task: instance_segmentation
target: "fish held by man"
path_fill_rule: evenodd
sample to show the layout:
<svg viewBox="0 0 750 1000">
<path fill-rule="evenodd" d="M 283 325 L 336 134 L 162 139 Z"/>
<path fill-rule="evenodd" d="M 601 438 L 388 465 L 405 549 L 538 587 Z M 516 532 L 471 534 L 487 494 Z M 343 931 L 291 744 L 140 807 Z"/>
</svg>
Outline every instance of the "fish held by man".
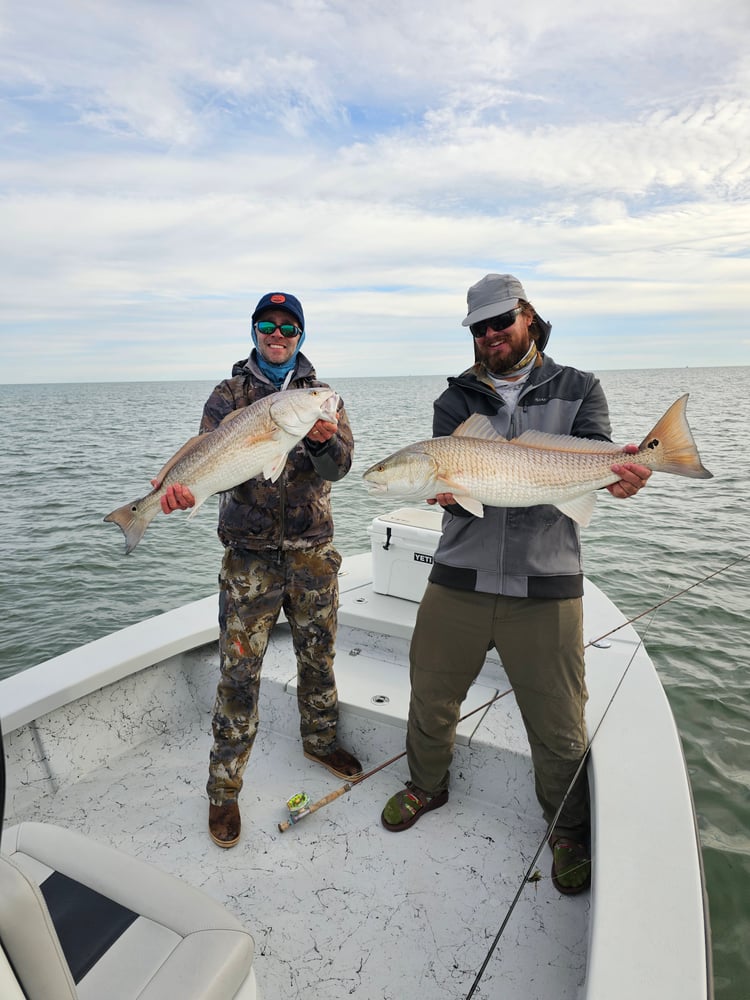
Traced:
<svg viewBox="0 0 750 1000">
<path fill-rule="evenodd" d="M 413 499 L 429 499 L 440 493 L 452 493 L 457 503 L 476 516 L 483 517 L 483 507 L 521 507 L 552 504 L 583 527 L 590 523 L 598 490 L 621 478 L 610 469 L 613 464 L 636 463 L 656 471 L 703 479 L 713 476 L 702 464 L 686 416 L 688 393 L 673 403 L 641 443 L 636 454 L 610 442 L 544 433 L 531 430 L 510 441 L 495 431 L 488 417 L 474 413 L 449 436 L 438 437 L 407 446 L 369 468 L 363 475 L 371 494 Z"/>
<path fill-rule="evenodd" d="M 216 493 L 228 490 L 258 475 L 274 481 L 281 475 L 289 453 L 308 433 L 318 420 L 337 423 L 338 394 L 329 387 L 288 390 L 272 394 L 230 413 L 216 429 L 189 439 L 169 460 L 155 478 L 159 485 L 148 494 L 111 512 L 103 520 L 119 525 L 125 536 L 125 553 L 130 553 L 137 545 L 151 521 L 161 509 L 161 498 L 171 484 L 179 483 L 188 487 L 195 497 L 195 505 L 188 515 L 191 519 L 207 498 Z"/>
</svg>

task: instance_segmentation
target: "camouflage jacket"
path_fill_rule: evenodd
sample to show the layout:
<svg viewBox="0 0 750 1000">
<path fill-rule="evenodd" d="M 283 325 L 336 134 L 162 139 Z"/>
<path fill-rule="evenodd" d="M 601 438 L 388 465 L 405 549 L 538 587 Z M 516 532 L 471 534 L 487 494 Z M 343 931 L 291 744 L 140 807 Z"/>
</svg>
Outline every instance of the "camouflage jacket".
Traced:
<svg viewBox="0 0 750 1000">
<path fill-rule="evenodd" d="M 304 439 L 290 453 L 281 476 L 274 484 L 260 475 L 220 495 L 218 534 L 224 546 L 242 550 L 299 549 L 329 542 L 333 536 L 333 523 L 330 499 L 330 483 L 344 477 L 350 469 L 353 451 L 353 435 L 342 401 L 338 402 L 338 433 L 327 442 L 317 446 Z M 201 433 L 213 430 L 229 412 L 248 405 L 276 391 L 255 363 L 253 351 L 249 358 L 234 364 L 231 377 L 218 384 L 205 404 L 200 429 Z M 317 380 L 313 366 L 303 354 L 299 354 L 295 371 L 289 388 L 303 388 L 327 385 Z"/>
</svg>

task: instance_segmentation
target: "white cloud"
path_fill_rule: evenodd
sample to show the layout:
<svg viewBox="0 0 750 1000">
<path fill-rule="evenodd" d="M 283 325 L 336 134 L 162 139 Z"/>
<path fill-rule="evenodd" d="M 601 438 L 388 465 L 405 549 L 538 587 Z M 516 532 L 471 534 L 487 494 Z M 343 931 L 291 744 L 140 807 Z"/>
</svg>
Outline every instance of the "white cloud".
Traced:
<svg viewBox="0 0 750 1000">
<path fill-rule="evenodd" d="M 715 6 L 701 0 L 666 0 L 656 8 L 641 1 L 604 14 L 593 0 L 566 5 L 537 2 L 502 11 L 494 0 L 364 4 L 312 0 L 272 2 L 8 4 L 0 16 L 0 211 L 0 293 L 3 303 L 0 345 L 4 381 L 114 377 L 220 377 L 247 346 L 247 318 L 256 298 L 270 286 L 298 291 L 319 334 L 305 344 L 320 370 L 351 374 L 453 371 L 469 361 L 461 325 L 466 287 L 488 270 L 517 271 L 542 314 L 553 318 L 559 360 L 605 367 L 671 364 L 676 330 L 691 363 L 750 363 L 744 307 L 749 274 L 750 13 L 744 0 Z M 705 325 L 718 317 L 721 329 L 708 347 Z M 38 371 L 40 342 L 48 365 Z"/>
</svg>

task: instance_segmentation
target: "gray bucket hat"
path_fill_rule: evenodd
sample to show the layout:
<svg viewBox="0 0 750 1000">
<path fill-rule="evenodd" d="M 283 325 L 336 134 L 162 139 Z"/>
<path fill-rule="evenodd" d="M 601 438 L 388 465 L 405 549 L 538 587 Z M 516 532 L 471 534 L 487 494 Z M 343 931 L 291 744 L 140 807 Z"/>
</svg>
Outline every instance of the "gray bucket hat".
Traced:
<svg viewBox="0 0 750 1000">
<path fill-rule="evenodd" d="M 488 274 L 468 289 L 467 297 L 468 313 L 461 326 L 467 327 L 482 320 L 485 320 L 516 308 L 519 300 L 529 301 L 520 281 L 512 275 L 504 274 Z M 535 322 L 538 335 L 537 340 L 538 349 L 544 351 L 552 326 L 535 313 Z"/>
</svg>

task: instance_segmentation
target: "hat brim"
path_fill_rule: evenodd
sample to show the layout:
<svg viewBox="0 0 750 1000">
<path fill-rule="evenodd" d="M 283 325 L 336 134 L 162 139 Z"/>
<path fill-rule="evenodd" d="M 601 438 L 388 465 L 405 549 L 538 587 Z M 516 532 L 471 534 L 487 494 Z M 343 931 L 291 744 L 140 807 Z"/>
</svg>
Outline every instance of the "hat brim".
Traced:
<svg viewBox="0 0 750 1000">
<path fill-rule="evenodd" d="M 519 302 L 519 298 L 511 298 L 480 307 L 469 314 L 462 322 L 462 326 L 467 327 L 473 324 L 502 314 L 516 308 Z"/>
<path fill-rule="evenodd" d="M 252 315 L 251 321 L 254 325 L 259 318 L 266 314 L 273 312 L 283 312 L 290 316 L 301 329 L 304 330 L 304 323 L 298 312 L 287 303 L 279 305 L 272 304 L 255 311 Z"/>
</svg>

